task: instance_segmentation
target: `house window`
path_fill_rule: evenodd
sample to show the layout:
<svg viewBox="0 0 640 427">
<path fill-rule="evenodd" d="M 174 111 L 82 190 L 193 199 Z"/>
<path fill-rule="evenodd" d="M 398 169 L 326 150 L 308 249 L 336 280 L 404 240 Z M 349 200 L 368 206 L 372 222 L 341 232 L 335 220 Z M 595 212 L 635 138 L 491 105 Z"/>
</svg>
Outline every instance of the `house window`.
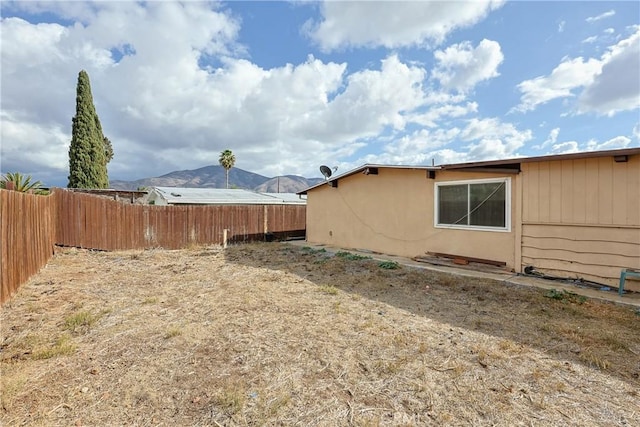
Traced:
<svg viewBox="0 0 640 427">
<path fill-rule="evenodd" d="M 445 182 L 436 183 L 435 199 L 435 227 L 506 231 L 510 231 L 510 178 L 497 179 Z"/>
</svg>

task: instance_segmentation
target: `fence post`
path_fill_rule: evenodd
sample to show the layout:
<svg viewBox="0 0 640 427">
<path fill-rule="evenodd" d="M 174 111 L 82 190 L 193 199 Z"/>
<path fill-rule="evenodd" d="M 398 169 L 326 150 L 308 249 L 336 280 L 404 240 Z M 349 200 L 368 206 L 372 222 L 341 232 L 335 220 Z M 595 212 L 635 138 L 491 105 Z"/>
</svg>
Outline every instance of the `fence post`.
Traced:
<svg viewBox="0 0 640 427">
<path fill-rule="evenodd" d="M 223 229 L 223 248 L 226 249 L 227 247 L 227 241 L 228 233 L 228 229 Z"/>
<path fill-rule="evenodd" d="M 264 236 L 266 236 L 268 232 L 268 211 L 266 203 L 263 207 L 263 230 Z"/>
</svg>

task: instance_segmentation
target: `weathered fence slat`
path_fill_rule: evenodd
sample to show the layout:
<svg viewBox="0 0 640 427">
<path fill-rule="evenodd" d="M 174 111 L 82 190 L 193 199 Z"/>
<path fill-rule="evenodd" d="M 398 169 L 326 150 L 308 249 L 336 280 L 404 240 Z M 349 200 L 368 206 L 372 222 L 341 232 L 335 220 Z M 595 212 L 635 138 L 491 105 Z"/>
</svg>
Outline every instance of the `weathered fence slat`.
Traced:
<svg viewBox="0 0 640 427">
<path fill-rule="evenodd" d="M 53 249 L 55 245 L 101 250 L 120 250 L 153 248 L 180 249 L 190 245 L 223 244 L 224 230 L 228 230 L 228 242 L 244 242 L 264 239 L 267 234 L 283 238 L 305 236 L 306 206 L 294 205 L 219 205 L 157 206 L 128 204 L 95 195 L 56 189 L 49 196 L 41 196 L 0 189 L 0 304 L 6 302 L 22 283 L 44 266 L 53 254 Z"/>
</svg>

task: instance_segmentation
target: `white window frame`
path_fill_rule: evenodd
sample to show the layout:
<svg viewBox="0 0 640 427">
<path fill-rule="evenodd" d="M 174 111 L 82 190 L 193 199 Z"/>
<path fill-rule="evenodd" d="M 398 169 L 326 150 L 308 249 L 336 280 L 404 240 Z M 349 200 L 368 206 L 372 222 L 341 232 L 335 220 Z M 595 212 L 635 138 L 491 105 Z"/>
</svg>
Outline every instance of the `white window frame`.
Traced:
<svg viewBox="0 0 640 427">
<path fill-rule="evenodd" d="M 483 179 L 448 181 L 443 181 L 434 183 L 434 228 L 458 229 L 480 231 L 503 232 L 511 232 L 511 177 L 505 177 L 503 178 Z M 462 185 L 485 184 L 488 183 L 505 183 L 505 226 L 501 227 L 483 226 L 444 224 L 439 223 L 439 189 L 443 186 Z"/>
</svg>

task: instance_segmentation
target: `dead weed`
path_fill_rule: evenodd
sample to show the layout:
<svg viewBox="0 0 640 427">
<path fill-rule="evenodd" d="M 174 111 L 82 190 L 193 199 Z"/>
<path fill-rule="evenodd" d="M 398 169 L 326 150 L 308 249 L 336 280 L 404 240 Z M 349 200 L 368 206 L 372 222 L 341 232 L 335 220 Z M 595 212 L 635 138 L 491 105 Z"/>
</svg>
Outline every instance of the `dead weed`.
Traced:
<svg viewBox="0 0 640 427">
<path fill-rule="evenodd" d="M 214 248 L 190 248 L 179 251 L 96 252 L 63 250 L 1 309 L 0 359 L 2 396 L 0 422 L 4 425 L 312 425 L 320 426 L 439 425 L 551 426 L 556 425 L 640 425 L 639 380 L 640 327 L 632 309 L 594 301 L 544 295 L 544 291 L 449 275 L 347 255 L 336 257 L 325 251 L 274 243 Z"/>
</svg>

